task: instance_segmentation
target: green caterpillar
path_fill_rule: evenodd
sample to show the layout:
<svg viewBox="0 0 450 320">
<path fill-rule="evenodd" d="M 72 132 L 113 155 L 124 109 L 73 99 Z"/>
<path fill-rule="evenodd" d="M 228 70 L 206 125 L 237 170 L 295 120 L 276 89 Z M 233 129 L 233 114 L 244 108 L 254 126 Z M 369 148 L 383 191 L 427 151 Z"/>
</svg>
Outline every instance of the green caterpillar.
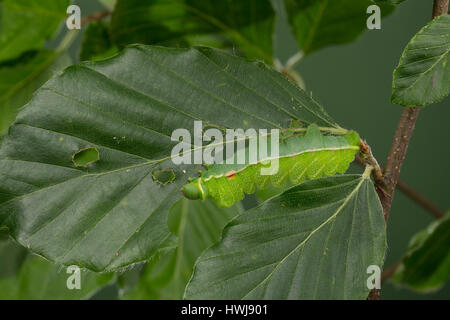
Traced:
<svg viewBox="0 0 450 320">
<path fill-rule="evenodd" d="M 276 186 L 282 186 L 288 178 L 296 185 L 306 180 L 310 180 L 345 172 L 357 153 L 360 149 L 360 136 L 354 131 L 341 136 L 323 135 L 317 125 L 310 125 L 302 136 L 297 134 L 280 137 L 279 150 L 279 167 L 278 172 L 272 175 L 261 175 L 261 167 L 270 167 L 271 162 L 260 158 L 256 164 L 214 164 L 206 166 L 207 170 L 201 173 L 200 177 L 193 179 L 181 189 L 186 198 L 194 200 L 211 197 L 219 207 L 229 207 L 243 199 L 245 194 L 255 193 L 256 187 L 263 190 L 270 182 Z"/>
</svg>

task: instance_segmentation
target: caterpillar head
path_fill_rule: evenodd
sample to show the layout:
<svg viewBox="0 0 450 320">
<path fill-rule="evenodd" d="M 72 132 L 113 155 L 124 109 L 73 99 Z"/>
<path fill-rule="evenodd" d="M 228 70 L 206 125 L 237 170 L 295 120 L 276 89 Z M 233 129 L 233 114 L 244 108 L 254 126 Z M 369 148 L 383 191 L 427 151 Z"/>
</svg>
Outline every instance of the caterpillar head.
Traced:
<svg viewBox="0 0 450 320">
<path fill-rule="evenodd" d="M 204 200 L 207 198 L 208 194 L 208 188 L 204 185 L 200 179 L 196 179 L 191 182 L 183 187 L 181 190 L 184 196 L 189 199 L 191 200 L 195 200 L 200 199 Z"/>
</svg>

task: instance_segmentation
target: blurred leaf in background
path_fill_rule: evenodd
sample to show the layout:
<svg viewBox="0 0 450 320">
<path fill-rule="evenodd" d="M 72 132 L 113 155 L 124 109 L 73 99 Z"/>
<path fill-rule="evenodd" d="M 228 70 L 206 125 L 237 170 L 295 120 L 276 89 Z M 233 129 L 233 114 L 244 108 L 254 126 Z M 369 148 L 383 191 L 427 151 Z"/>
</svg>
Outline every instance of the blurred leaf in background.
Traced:
<svg viewBox="0 0 450 320">
<path fill-rule="evenodd" d="M 17 273 L 19 269 L 24 262 L 28 254 L 26 249 L 20 246 L 9 240 L 7 229 L 0 229 L 0 280 L 9 277 L 14 277 Z"/>
<path fill-rule="evenodd" d="M 309 54 L 327 46 L 333 45 L 344 44 L 356 40 L 363 32 L 367 30 L 366 22 L 367 18 L 366 11 L 368 7 L 373 3 L 369 0 L 285 0 L 285 4 L 289 22 L 301 49 L 304 54 Z M 381 5 L 382 17 L 392 13 L 394 7 L 387 5 Z"/>
<path fill-rule="evenodd" d="M 80 56 L 80 61 L 93 60 L 101 60 L 109 57 L 113 55 L 118 52 L 118 48 L 112 43 L 111 38 L 109 32 L 109 26 L 107 22 L 101 21 L 91 21 L 83 34 L 83 39 Z"/>
<path fill-rule="evenodd" d="M 415 290 L 424 292 L 436 290 L 443 286 L 450 277 L 450 211 L 446 216 L 437 221 L 433 222 L 428 228 L 419 232 L 412 238 L 406 255 L 403 259 L 400 266 L 392 278 L 394 282 L 401 285 L 406 285 Z"/>
<path fill-rule="evenodd" d="M 111 10 L 113 10 L 116 3 L 116 0 L 99 0 L 99 2 L 107 8 Z"/>
<path fill-rule="evenodd" d="M 226 224 L 241 211 L 239 203 L 230 208 L 224 209 L 218 209 L 211 200 L 204 201 L 190 201 L 186 199 L 182 199 L 171 208 L 169 216 L 169 227 L 172 233 L 176 235 L 178 239 L 173 248 L 161 252 L 146 265 L 143 271 L 138 285 L 122 296 L 123 299 L 182 299 L 185 287 L 192 273 L 195 262 L 203 251 L 218 241 Z"/>
<path fill-rule="evenodd" d="M 66 272 L 66 268 L 60 267 L 49 262 L 37 256 L 30 256 L 22 265 L 15 276 L 9 277 L 0 277 L 0 300 L 13 299 L 38 300 L 47 299 L 51 300 L 68 299 L 87 299 L 113 280 L 114 274 L 97 274 L 82 270 L 80 274 L 81 278 L 81 290 L 76 289 L 70 290 L 67 287 L 67 279 L 71 276 Z"/>
<path fill-rule="evenodd" d="M 27 103 L 36 89 L 37 89 L 56 72 L 69 65 L 71 61 L 64 51 L 63 47 L 53 50 L 44 49 L 45 42 L 54 36 L 66 16 L 66 11 L 70 0 L 45 0 L 39 1 L 17 0 L 1 0 L 0 5 L 0 141 L 17 114 L 19 108 Z"/>
<path fill-rule="evenodd" d="M 265 59 L 268 63 L 272 63 L 272 39 L 275 17 L 270 1 L 266 0 L 234 0 L 226 1 L 204 0 L 118 0 L 112 18 L 111 33 L 114 43 L 120 46 L 132 43 L 171 45 L 180 45 L 185 46 L 198 44 L 205 45 L 214 43 L 215 47 L 231 46 L 235 44 L 249 58 Z"/>
<path fill-rule="evenodd" d="M 86 271 L 81 271 L 80 276 L 81 290 L 69 290 L 67 287 L 67 280 L 71 274 L 66 273 L 66 267 L 55 265 L 40 257 L 29 254 L 27 249 L 20 246 L 8 238 L 5 231 L 0 231 L 0 300 L 11 299 L 86 299 L 113 280 L 114 274 L 96 274 Z"/>
<path fill-rule="evenodd" d="M 65 53 L 43 49 L 39 51 L 30 51 L 15 60 L 0 63 L 0 137 L 5 134 L 9 126 L 15 118 L 19 108 L 25 105 L 30 99 L 35 91 L 56 72 L 71 64 L 71 60 Z"/>
<path fill-rule="evenodd" d="M 62 21 L 66 16 L 66 11 L 69 4 L 69 0 L 41 0 L 37 1 L 23 0 L 0 0 L 0 61 L 8 60 L 16 58 L 27 51 L 41 49 L 45 41 L 53 37 Z"/>
</svg>

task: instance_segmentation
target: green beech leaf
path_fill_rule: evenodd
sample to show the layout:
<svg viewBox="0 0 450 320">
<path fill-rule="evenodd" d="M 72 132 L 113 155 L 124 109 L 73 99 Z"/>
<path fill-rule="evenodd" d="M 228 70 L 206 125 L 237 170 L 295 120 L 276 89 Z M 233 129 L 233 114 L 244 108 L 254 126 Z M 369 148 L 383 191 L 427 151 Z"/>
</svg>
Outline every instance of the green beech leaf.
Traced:
<svg viewBox="0 0 450 320">
<path fill-rule="evenodd" d="M 309 181 L 294 187 L 235 218 L 225 229 L 220 243 L 205 251 L 197 261 L 193 275 L 186 289 L 185 298 L 190 299 L 365 299 L 370 291 L 367 286 L 367 268 L 371 265 L 382 267 L 386 244 L 386 236 L 382 208 L 367 171 L 363 176 L 357 175 L 346 175 Z"/>
<path fill-rule="evenodd" d="M 178 49 L 137 45 L 128 48 L 115 58 L 72 66 L 50 80 L 36 92 L 31 102 L 21 111 L 0 148 L 0 226 L 7 226 L 12 237 L 27 248 L 52 261 L 65 265 L 76 264 L 93 271 L 111 271 L 149 258 L 170 240 L 167 218 L 171 206 L 182 197 L 181 188 L 198 167 L 194 165 L 175 165 L 171 158 L 171 151 L 180 141 L 170 141 L 174 129 L 185 128 L 193 133 L 194 120 L 202 120 L 204 124 L 223 129 L 228 128 L 282 128 L 288 126 L 291 119 L 301 119 L 301 123 L 342 130 L 312 98 L 279 73 L 259 62 L 253 63 L 220 51 L 208 48 Z M 96 148 L 100 160 L 83 167 L 74 166 L 73 155 L 86 148 Z M 172 171 L 175 176 L 169 183 L 160 183 L 158 176 L 162 169 Z"/>
<path fill-rule="evenodd" d="M 28 52 L 16 60 L 11 60 L 0 64 L 0 137 L 4 134 L 15 117 L 19 108 L 26 104 L 32 96 L 33 92 L 37 89 L 57 71 L 70 64 L 70 58 L 63 53 L 45 50 L 34 52 Z"/>
<path fill-rule="evenodd" d="M 147 264 L 141 276 L 137 286 L 123 297 L 125 299 L 182 299 L 186 285 L 192 273 L 194 264 L 199 255 L 207 248 L 218 241 L 224 227 L 238 212 L 239 208 L 235 206 L 228 209 L 219 209 L 210 201 L 190 201 L 182 199 L 172 207 L 169 218 L 169 225 L 172 232 L 178 236 L 177 246 L 162 252 L 154 259 Z"/>
<path fill-rule="evenodd" d="M 300 47 L 304 54 L 309 54 L 322 48 L 331 45 L 344 44 L 353 41 L 367 29 L 366 21 L 368 17 L 366 13 L 367 8 L 374 3 L 369 0 L 285 0 L 285 4 L 288 18 Z M 390 14 L 393 10 L 393 6 L 380 4 L 382 16 Z"/>
<path fill-rule="evenodd" d="M 41 48 L 45 41 L 53 36 L 61 22 L 66 16 L 66 11 L 70 1 L 68 0 L 41 0 L 37 1 L 23 0 L 2 0 L 0 3 L 0 61 L 16 58 L 23 53 L 27 51 Z"/>
<path fill-rule="evenodd" d="M 209 45 L 216 47 L 225 45 L 231 47 L 233 43 L 249 57 L 263 59 L 267 62 L 272 63 L 272 37 L 274 25 L 274 12 L 269 0 L 232 0 L 226 1 L 204 0 L 119 0 L 113 13 L 112 20 L 112 37 L 116 44 L 121 45 L 136 43 L 153 44 L 190 45 L 194 44 Z"/>
<path fill-rule="evenodd" d="M 416 234 L 411 240 L 408 251 L 397 271 L 392 278 L 395 283 L 408 286 L 413 289 L 419 291 L 427 292 L 436 290 L 443 286 L 450 276 L 450 212 L 447 215 L 439 220 L 434 222 L 426 229 Z"/>
<path fill-rule="evenodd" d="M 404 106 L 423 106 L 438 102 L 448 95 L 450 90 L 450 15 L 443 15 L 434 19 L 430 22 L 413 37 L 405 49 L 403 53 L 398 66 L 394 71 L 393 82 L 392 103 Z"/>
<path fill-rule="evenodd" d="M 291 181 L 287 181 L 287 183 L 281 187 L 274 186 L 273 184 L 269 184 L 264 190 L 258 189 L 256 195 L 257 195 L 257 199 L 261 201 L 262 202 L 267 200 L 272 197 L 276 195 L 278 195 L 285 191 L 294 185 Z"/>
<path fill-rule="evenodd" d="M 113 274 L 103 274 L 99 275 L 91 272 L 81 270 L 80 275 L 80 282 L 81 286 L 80 290 L 76 289 L 70 290 L 67 287 L 67 280 L 72 274 L 66 273 L 66 269 L 56 265 L 53 265 L 49 262 L 39 257 L 34 256 L 30 256 L 22 265 L 15 276 L 5 277 L 0 277 L 0 300 L 38 300 L 57 300 L 62 299 L 66 300 L 71 299 L 75 300 L 88 298 L 101 288 L 109 283 L 113 279 Z"/>
</svg>

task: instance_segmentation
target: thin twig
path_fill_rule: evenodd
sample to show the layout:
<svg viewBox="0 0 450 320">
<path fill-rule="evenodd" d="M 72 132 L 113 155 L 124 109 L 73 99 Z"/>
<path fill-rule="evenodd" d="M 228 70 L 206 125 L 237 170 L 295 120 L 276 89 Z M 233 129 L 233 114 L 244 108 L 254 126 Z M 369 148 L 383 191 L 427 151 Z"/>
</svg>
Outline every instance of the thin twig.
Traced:
<svg viewBox="0 0 450 320">
<path fill-rule="evenodd" d="M 410 198 L 412 199 L 418 204 L 431 213 L 437 218 L 441 218 L 446 214 L 442 211 L 435 205 L 414 189 L 404 182 L 400 180 L 398 180 L 397 184 L 397 188 Z"/>
<path fill-rule="evenodd" d="M 373 155 L 370 147 L 365 141 L 361 140 L 360 143 L 360 152 L 357 156 L 357 161 L 364 166 L 370 165 L 374 168 L 372 172 L 372 175 L 376 183 L 381 184 L 383 181 L 383 174 L 381 169 L 377 161 Z"/>
<path fill-rule="evenodd" d="M 383 282 L 385 281 L 393 275 L 394 275 L 398 268 L 400 267 L 401 263 L 402 262 L 398 262 L 388 268 L 386 268 L 383 272 L 381 276 L 381 282 Z"/>
<path fill-rule="evenodd" d="M 103 10 L 105 11 L 96 12 L 82 18 L 81 21 L 81 25 L 83 26 L 92 21 L 99 20 L 104 19 L 102 18 L 108 17 L 111 13 L 111 11 L 109 10 Z"/>
</svg>

